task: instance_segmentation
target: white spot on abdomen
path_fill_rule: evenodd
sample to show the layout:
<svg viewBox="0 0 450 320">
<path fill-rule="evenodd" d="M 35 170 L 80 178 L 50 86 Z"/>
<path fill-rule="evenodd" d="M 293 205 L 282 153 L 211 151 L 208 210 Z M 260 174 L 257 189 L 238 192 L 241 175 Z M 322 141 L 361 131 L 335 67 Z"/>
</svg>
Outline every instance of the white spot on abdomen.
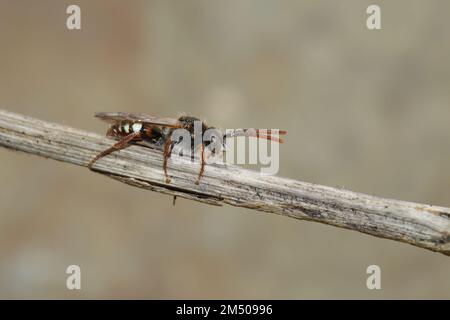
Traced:
<svg viewBox="0 0 450 320">
<path fill-rule="evenodd" d="M 134 123 L 132 126 L 132 128 L 133 132 L 137 132 L 141 130 L 142 128 L 142 123 Z"/>
</svg>

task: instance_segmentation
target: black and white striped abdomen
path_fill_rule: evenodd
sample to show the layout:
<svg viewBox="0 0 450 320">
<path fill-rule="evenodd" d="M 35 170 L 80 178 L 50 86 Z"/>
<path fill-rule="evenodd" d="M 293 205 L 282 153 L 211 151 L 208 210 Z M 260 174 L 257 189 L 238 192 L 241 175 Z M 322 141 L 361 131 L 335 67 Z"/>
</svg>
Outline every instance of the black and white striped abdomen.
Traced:
<svg viewBox="0 0 450 320">
<path fill-rule="evenodd" d="M 141 131 L 143 128 L 143 124 L 140 122 L 134 122 L 122 121 L 118 123 L 117 123 L 112 126 L 112 130 L 114 134 L 122 136 L 124 136 Z"/>
</svg>

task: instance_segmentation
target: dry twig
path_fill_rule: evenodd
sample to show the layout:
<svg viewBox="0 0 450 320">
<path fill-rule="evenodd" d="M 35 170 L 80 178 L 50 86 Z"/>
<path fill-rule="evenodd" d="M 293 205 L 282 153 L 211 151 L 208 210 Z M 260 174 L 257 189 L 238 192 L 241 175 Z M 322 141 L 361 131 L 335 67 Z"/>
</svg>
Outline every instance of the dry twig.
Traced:
<svg viewBox="0 0 450 320">
<path fill-rule="evenodd" d="M 173 178 L 170 184 L 166 184 L 162 168 L 162 154 L 158 151 L 137 146 L 133 146 L 97 161 L 94 167 L 95 171 L 134 186 L 215 205 L 229 204 L 235 206 L 283 215 L 298 219 L 319 222 L 411 244 L 420 247 L 450 255 L 450 209 L 441 207 L 381 198 L 359 193 L 273 176 L 264 176 L 256 172 L 229 165 L 208 165 L 203 180 L 199 186 L 194 184 L 198 171 L 198 166 L 194 166 L 188 161 L 179 161 L 170 165 L 170 172 Z M 112 144 L 111 140 L 99 135 L 5 111 L 0 109 L 0 145 L 7 148 L 17 150 L 77 165 L 84 166 L 98 153 Z"/>
</svg>

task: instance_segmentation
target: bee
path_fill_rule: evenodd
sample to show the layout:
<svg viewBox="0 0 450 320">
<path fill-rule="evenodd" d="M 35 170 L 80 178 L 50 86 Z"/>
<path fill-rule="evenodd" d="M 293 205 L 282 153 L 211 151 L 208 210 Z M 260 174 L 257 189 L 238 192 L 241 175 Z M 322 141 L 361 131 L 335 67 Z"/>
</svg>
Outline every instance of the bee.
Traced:
<svg viewBox="0 0 450 320">
<path fill-rule="evenodd" d="M 87 165 L 91 169 L 96 161 L 116 151 L 122 150 L 131 145 L 136 144 L 160 150 L 163 152 L 163 169 L 166 180 L 166 183 L 170 183 L 170 179 L 167 168 L 168 161 L 175 146 L 181 143 L 181 139 L 176 140 L 172 139 L 176 129 L 185 129 L 189 133 L 191 140 L 190 144 L 192 161 L 194 158 L 194 152 L 199 146 L 200 152 L 200 171 L 195 183 L 198 185 L 204 173 L 205 167 L 205 148 L 211 146 L 214 141 L 214 137 L 208 141 L 201 139 L 198 146 L 195 145 L 196 123 L 200 124 L 202 138 L 206 131 L 215 128 L 209 126 L 203 121 L 195 117 L 187 116 L 182 116 L 177 119 L 165 117 L 158 117 L 137 113 L 115 112 L 99 112 L 94 116 L 111 124 L 106 134 L 109 137 L 119 141 L 94 157 Z M 214 136 L 221 139 L 220 144 L 225 147 L 227 138 L 242 136 L 254 137 L 283 143 L 283 139 L 276 136 L 272 135 L 270 130 L 254 129 L 237 129 L 222 135 L 222 134 Z M 277 135 L 285 135 L 287 131 L 279 130 Z"/>
</svg>

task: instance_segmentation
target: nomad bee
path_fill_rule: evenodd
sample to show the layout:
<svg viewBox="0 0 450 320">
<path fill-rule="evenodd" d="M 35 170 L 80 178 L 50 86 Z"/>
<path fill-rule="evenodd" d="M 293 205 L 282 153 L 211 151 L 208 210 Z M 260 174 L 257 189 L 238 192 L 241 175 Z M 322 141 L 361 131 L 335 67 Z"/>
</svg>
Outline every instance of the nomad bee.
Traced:
<svg viewBox="0 0 450 320">
<path fill-rule="evenodd" d="M 177 129 L 184 129 L 190 134 L 191 142 L 189 143 L 191 150 L 191 158 L 194 159 L 194 149 L 199 146 L 200 152 L 200 171 L 195 184 L 199 184 L 204 172 L 205 162 L 205 148 L 211 146 L 214 140 L 214 136 L 210 141 L 201 140 L 198 146 L 194 146 L 196 123 L 200 124 L 201 134 L 203 136 L 207 130 L 213 129 L 197 118 L 188 116 L 182 116 L 178 119 L 149 116 L 144 114 L 120 112 L 103 112 L 94 114 L 95 116 L 111 124 L 106 135 L 119 141 L 109 148 L 100 153 L 89 162 L 88 167 L 91 169 L 95 162 L 101 158 L 108 155 L 113 152 L 123 149 L 133 144 L 138 144 L 163 151 L 163 168 L 167 183 L 171 182 L 167 170 L 167 163 L 175 146 L 180 143 L 182 139 L 173 140 Z M 252 129 L 237 129 L 224 135 L 220 134 L 221 145 L 225 146 L 226 138 L 241 136 L 250 136 L 283 143 L 282 139 L 271 135 L 270 130 Z M 280 130 L 278 134 L 283 136 L 287 132 Z"/>
</svg>

